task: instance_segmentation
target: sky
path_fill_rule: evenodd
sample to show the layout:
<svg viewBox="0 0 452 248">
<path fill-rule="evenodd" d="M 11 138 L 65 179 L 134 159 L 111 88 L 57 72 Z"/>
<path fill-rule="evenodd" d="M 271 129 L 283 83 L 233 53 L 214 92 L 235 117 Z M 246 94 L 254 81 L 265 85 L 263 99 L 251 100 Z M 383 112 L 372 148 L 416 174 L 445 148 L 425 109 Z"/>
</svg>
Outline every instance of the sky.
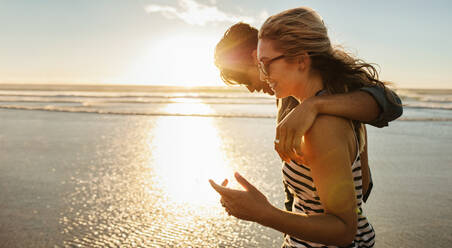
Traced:
<svg viewBox="0 0 452 248">
<path fill-rule="evenodd" d="M 312 0 L 306 1 L 209 0 L 0 0 L 0 83 L 135 84 L 189 86 L 222 86 L 219 73 L 213 64 L 213 49 L 227 28 L 240 20 L 259 28 L 268 16 L 290 8 L 305 6 L 315 9 L 324 19 L 332 42 L 342 46 L 357 57 L 380 66 L 380 79 L 393 82 L 396 88 L 452 88 L 452 32 L 449 27 L 452 22 L 452 1 L 427 1 L 409 0 L 388 1 L 352 0 L 332 1 Z"/>
</svg>

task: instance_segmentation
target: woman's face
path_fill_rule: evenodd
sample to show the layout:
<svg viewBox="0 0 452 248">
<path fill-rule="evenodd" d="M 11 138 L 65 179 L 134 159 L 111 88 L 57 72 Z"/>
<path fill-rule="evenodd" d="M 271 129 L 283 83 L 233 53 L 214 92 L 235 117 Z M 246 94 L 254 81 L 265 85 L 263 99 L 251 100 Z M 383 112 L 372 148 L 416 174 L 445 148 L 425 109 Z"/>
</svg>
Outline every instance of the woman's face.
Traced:
<svg viewBox="0 0 452 248">
<path fill-rule="evenodd" d="M 293 62 L 289 62 L 282 56 L 283 54 L 275 49 L 273 40 L 259 39 L 258 44 L 257 58 L 261 65 L 260 72 L 261 80 L 265 80 L 274 92 L 277 98 L 282 98 L 296 94 L 299 89 L 302 75 L 298 67 L 299 64 L 295 61 Z"/>
</svg>

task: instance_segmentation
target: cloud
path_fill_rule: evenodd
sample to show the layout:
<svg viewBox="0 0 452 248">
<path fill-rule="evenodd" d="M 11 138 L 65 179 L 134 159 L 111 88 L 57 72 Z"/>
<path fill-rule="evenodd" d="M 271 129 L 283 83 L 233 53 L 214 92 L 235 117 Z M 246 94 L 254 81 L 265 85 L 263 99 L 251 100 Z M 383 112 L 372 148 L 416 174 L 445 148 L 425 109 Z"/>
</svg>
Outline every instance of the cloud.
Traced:
<svg viewBox="0 0 452 248">
<path fill-rule="evenodd" d="M 265 10 L 264 10 L 262 11 L 261 11 L 259 15 L 259 19 L 263 22 L 271 15 Z"/>
<path fill-rule="evenodd" d="M 220 10 L 215 6 L 210 6 L 199 3 L 194 0 L 178 0 L 178 6 L 176 7 L 165 5 L 157 5 L 155 4 L 149 5 L 145 8 L 146 12 L 151 13 L 160 13 L 167 18 L 172 19 L 177 18 L 189 24 L 194 25 L 198 25 L 203 26 L 209 23 L 228 22 L 232 23 L 236 22 L 241 21 L 249 23 L 256 23 L 256 19 L 252 17 L 242 16 L 238 16 L 231 14 L 226 13 Z M 214 3 L 216 1 L 210 1 Z"/>
</svg>

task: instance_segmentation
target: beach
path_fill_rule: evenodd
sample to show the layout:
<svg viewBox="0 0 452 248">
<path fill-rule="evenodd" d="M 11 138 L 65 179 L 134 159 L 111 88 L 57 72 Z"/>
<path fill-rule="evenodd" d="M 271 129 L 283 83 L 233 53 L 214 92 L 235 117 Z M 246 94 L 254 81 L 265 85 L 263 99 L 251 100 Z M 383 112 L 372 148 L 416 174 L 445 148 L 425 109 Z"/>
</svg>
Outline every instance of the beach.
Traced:
<svg viewBox="0 0 452 248">
<path fill-rule="evenodd" d="M 273 148 L 275 121 L 274 99 L 263 97 L 249 99 L 242 96 L 231 98 L 184 96 L 163 103 L 160 96 L 139 96 L 147 101 L 128 103 L 94 102 L 92 97 L 84 103 L 73 101 L 56 101 L 55 98 L 83 98 L 81 96 L 43 96 L 54 99 L 49 104 L 35 95 L 28 101 L 19 101 L 18 94 L 6 96 L 0 114 L 0 155 L 2 159 L 0 167 L 0 247 L 260 247 L 281 247 L 282 234 L 274 230 L 228 216 L 221 207 L 218 196 L 208 184 L 210 177 L 218 182 L 228 177 L 233 187 L 239 188 L 232 175 L 237 170 L 264 193 L 273 204 L 282 208 L 284 200 L 280 160 Z M 449 119 L 450 109 L 408 109 L 408 119 L 392 122 L 389 127 L 381 129 L 368 127 L 369 159 L 375 187 L 363 210 L 376 230 L 376 247 L 450 247 L 452 243 L 452 155 L 452 123 Z M 198 107 L 174 112 L 168 107 L 185 105 Z"/>
</svg>

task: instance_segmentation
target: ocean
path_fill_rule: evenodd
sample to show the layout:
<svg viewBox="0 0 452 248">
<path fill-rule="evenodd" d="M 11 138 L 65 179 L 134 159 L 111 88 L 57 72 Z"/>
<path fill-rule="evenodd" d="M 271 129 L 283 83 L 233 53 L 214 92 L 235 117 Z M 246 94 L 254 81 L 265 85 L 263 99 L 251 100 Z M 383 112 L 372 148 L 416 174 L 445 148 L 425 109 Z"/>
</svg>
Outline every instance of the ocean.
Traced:
<svg viewBox="0 0 452 248">
<path fill-rule="evenodd" d="M 251 94 L 240 88 L 204 88 L 121 86 L 19 86 L 1 86 L 0 97 L 0 233 L 0 247 L 281 247 L 282 234 L 266 227 L 229 217 L 221 207 L 218 196 L 207 182 L 211 178 L 218 182 L 228 177 L 233 188 L 240 188 L 231 175 L 238 171 L 264 193 L 272 204 L 282 208 L 284 199 L 280 160 L 273 148 L 276 110 L 274 97 L 261 94 Z M 377 247 L 450 247 L 452 243 L 452 155 L 452 125 L 452 90 L 397 90 L 405 105 L 403 116 L 383 129 L 368 127 L 369 147 L 369 160 L 374 180 L 374 190 L 363 210 L 376 230 Z"/>
<path fill-rule="evenodd" d="M 164 116 L 190 116 L 252 118 L 276 118 L 274 97 L 263 94 L 252 94 L 241 88 L 209 87 L 187 88 L 183 87 L 133 86 L 105 86 L 101 87 L 87 86 L 40 85 L 37 89 L 29 90 L 25 87 L 11 85 L 7 87 L 0 87 L 0 108 L 7 109 L 39 110 L 63 112 L 95 113 L 102 114 Z M 404 114 L 400 120 L 413 121 L 452 121 L 452 90 L 433 90 L 401 89 L 397 91 L 403 101 L 404 107 Z"/>
</svg>

